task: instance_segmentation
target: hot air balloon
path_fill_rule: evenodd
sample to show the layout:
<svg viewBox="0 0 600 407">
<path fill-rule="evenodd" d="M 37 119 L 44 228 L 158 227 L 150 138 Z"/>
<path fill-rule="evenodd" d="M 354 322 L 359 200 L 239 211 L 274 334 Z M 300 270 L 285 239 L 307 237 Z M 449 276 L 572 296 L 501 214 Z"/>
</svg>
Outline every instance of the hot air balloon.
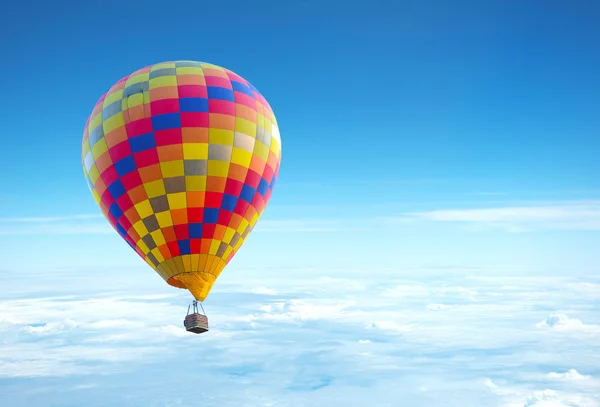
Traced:
<svg viewBox="0 0 600 407">
<path fill-rule="evenodd" d="M 188 315 L 184 324 L 188 331 L 199 333 L 208 330 L 206 316 L 198 312 L 197 305 L 205 300 L 217 278 L 247 238 L 269 202 L 279 170 L 281 154 L 281 139 L 276 119 L 269 104 L 253 85 L 230 70 L 212 64 L 192 61 L 174 61 L 147 66 L 119 80 L 99 99 L 86 123 L 82 143 L 82 166 L 90 190 L 101 211 L 115 230 L 139 256 L 171 286 L 188 290 L 194 297 L 194 313 Z"/>
</svg>

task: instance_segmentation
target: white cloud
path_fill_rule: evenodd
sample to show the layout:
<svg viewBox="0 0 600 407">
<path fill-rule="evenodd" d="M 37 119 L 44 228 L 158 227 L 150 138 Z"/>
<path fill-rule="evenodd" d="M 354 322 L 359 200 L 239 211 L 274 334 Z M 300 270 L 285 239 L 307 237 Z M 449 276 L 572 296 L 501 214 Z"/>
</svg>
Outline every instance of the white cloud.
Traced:
<svg viewBox="0 0 600 407">
<path fill-rule="evenodd" d="M 427 285 L 421 284 L 400 284 L 386 290 L 384 295 L 397 298 L 406 298 L 410 297 L 425 298 L 435 297 L 439 298 L 443 296 L 449 296 L 462 298 L 470 300 L 475 300 L 478 295 L 477 289 L 460 286 L 453 286 L 442 284 L 433 284 L 431 283 Z"/>
<path fill-rule="evenodd" d="M 600 333 L 600 325 L 590 324 L 585 324 L 579 319 L 570 317 L 563 312 L 557 312 L 550 315 L 545 319 L 537 323 L 535 327 L 559 331 L 563 331 L 587 333 Z"/>
<path fill-rule="evenodd" d="M 568 371 L 560 373 L 554 372 L 552 372 L 548 373 L 548 377 L 552 379 L 563 380 L 573 380 L 577 381 L 586 380 L 590 379 L 590 376 L 583 375 L 578 372 L 577 370 L 573 369 L 569 369 Z"/>
<path fill-rule="evenodd" d="M 185 311 L 183 307 L 172 307 L 157 295 L 147 295 L 151 299 L 141 300 L 139 295 L 127 299 L 117 298 L 79 298 L 75 296 L 18 299 L 0 302 L 0 344 L 5 343 L 0 348 L 0 377 L 27 377 L 60 376 L 86 372 L 90 361 L 117 364 L 128 362 L 147 363 L 164 357 L 163 344 L 180 333 L 175 326 L 169 328 L 168 323 L 174 319 L 182 320 Z"/>
<path fill-rule="evenodd" d="M 564 396 L 553 390 L 548 389 L 534 392 L 526 401 L 523 407 L 583 407 L 592 406 L 588 401 L 581 397 L 577 396 Z M 593 400 L 593 405 L 597 405 Z"/>
<path fill-rule="evenodd" d="M 159 328 L 159 332 L 176 337 L 186 338 L 190 338 L 190 333 L 187 332 L 183 327 L 179 327 L 172 325 L 167 325 Z"/>
<path fill-rule="evenodd" d="M 483 384 L 493 393 L 499 396 L 501 401 L 498 405 L 505 407 L 596 407 L 600 406 L 598 395 L 593 392 L 578 392 L 577 389 L 562 391 L 547 388 L 538 390 L 531 391 L 530 386 L 525 383 L 517 383 L 512 386 L 499 386 L 490 379 L 486 379 Z"/>
<path fill-rule="evenodd" d="M 498 228 L 514 232 L 543 229 L 578 230 L 600 230 L 600 202 L 595 201 L 562 202 L 533 206 L 513 206 L 489 208 L 443 209 L 408 213 L 395 220 L 412 221 L 416 220 L 442 222 L 456 222 Z"/>
<path fill-rule="evenodd" d="M 45 335 L 49 335 L 63 332 L 68 331 L 78 326 L 78 324 L 74 321 L 67 319 L 68 320 L 47 323 L 43 325 L 35 326 L 25 326 L 22 331 L 33 334 Z"/>
<path fill-rule="evenodd" d="M 588 298 L 600 299 L 600 283 L 584 282 L 578 282 L 576 283 L 569 283 L 567 288 L 572 291 L 576 292 L 578 296 L 584 296 Z"/>
<path fill-rule="evenodd" d="M 339 320 L 351 317 L 361 313 L 357 311 L 352 312 L 347 309 L 357 303 L 353 300 L 348 301 L 330 300 L 309 301 L 305 300 L 288 300 L 290 301 L 280 302 L 261 307 L 261 313 L 252 314 L 248 318 L 251 322 L 268 321 L 293 322 L 315 320 Z"/>
<path fill-rule="evenodd" d="M 269 288 L 260 286 L 261 287 L 256 287 L 251 291 L 256 294 L 271 295 L 276 295 L 277 293 L 278 292 L 274 290 Z"/>
<path fill-rule="evenodd" d="M 123 319 L 107 319 L 93 322 L 83 325 L 83 327 L 91 329 L 100 329 L 98 330 L 107 329 L 133 329 L 145 327 L 145 323 L 133 320 Z"/>
</svg>

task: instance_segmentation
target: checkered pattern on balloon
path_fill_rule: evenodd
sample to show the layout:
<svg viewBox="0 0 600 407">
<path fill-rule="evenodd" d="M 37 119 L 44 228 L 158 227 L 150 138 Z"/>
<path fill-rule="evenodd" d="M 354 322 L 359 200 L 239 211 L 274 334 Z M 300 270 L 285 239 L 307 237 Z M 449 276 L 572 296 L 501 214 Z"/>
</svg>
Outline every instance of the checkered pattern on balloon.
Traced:
<svg viewBox="0 0 600 407">
<path fill-rule="evenodd" d="M 170 285 L 188 289 L 198 301 L 204 301 L 216 279 L 246 239 L 269 202 L 278 173 L 281 155 L 281 141 L 276 120 L 271 107 L 254 86 L 228 69 L 206 63 L 185 61 L 157 64 L 141 69 L 118 81 L 96 104 L 86 124 L 82 144 L 82 162 L 85 175 L 94 198 L 109 222 L 122 238 Z"/>
</svg>

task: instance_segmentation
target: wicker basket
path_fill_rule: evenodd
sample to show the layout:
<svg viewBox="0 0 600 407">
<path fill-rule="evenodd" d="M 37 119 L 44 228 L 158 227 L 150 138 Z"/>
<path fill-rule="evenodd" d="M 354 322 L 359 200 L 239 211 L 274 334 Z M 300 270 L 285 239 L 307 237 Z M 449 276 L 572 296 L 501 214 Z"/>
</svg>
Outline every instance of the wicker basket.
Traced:
<svg viewBox="0 0 600 407">
<path fill-rule="evenodd" d="M 198 334 L 209 331 L 208 320 L 207 316 L 202 314 L 197 313 L 193 313 L 187 315 L 184 321 L 184 326 L 188 332 L 192 332 Z"/>
</svg>

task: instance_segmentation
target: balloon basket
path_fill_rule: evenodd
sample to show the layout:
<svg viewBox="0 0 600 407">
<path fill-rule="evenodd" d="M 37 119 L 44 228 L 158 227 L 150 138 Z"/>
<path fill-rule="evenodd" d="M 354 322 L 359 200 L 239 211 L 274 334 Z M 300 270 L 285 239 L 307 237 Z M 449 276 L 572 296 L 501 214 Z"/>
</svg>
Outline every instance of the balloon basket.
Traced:
<svg viewBox="0 0 600 407">
<path fill-rule="evenodd" d="M 203 333 L 208 331 L 208 318 L 204 315 L 197 313 L 187 315 L 184 321 L 184 325 L 187 331 L 198 334 Z"/>
<path fill-rule="evenodd" d="M 203 314 L 198 311 L 197 301 L 194 301 L 192 313 L 190 313 L 190 307 L 188 307 L 188 313 L 184 320 L 184 326 L 187 331 L 192 333 L 199 334 L 209 331 L 208 320 L 207 316 Z"/>
</svg>

